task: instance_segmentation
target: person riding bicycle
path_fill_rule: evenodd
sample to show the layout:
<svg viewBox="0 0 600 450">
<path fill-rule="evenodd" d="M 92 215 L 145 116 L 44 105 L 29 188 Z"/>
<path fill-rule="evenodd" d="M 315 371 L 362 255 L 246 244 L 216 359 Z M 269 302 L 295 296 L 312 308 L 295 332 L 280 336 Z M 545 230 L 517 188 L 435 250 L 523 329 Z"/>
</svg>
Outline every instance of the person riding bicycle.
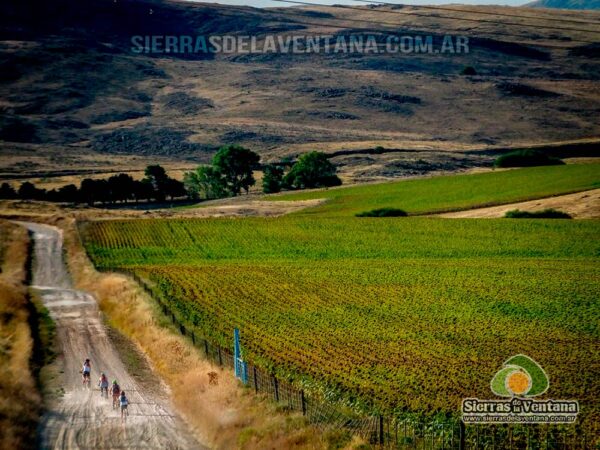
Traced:
<svg viewBox="0 0 600 450">
<path fill-rule="evenodd" d="M 90 359 L 85 359 L 82 369 L 81 374 L 82 372 L 82 380 L 83 384 L 84 384 L 89 381 L 91 373 L 91 366 Z"/>
<path fill-rule="evenodd" d="M 127 408 L 128 404 L 128 400 L 125 394 L 125 391 L 121 391 L 121 393 L 119 399 L 120 406 L 121 412 L 121 419 L 123 419 L 125 414 L 129 415 L 128 414 Z"/>
<path fill-rule="evenodd" d="M 119 403 L 120 396 L 121 392 L 120 386 L 118 385 L 117 380 L 113 380 L 112 385 L 110 389 L 113 401 L 113 409 L 116 408 Z"/>
<path fill-rule="evenodd" d="M 109 383 L 107 378 L 104 372 L 102 372 L 100 378 L 98 382 L 98 386 L 100 387 L 101 396 L 103 396 L 108 399 L 108 391 Z"/>
</svg>

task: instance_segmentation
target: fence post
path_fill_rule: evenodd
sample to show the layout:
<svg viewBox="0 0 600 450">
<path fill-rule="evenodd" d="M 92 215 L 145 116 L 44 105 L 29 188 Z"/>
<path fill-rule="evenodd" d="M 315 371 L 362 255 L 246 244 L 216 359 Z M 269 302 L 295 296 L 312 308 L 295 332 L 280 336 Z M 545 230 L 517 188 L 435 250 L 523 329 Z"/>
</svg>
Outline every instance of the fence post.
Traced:
<svg viewBox="0 0 600 450">
<path fill-rule="evenodd" d="M 172 322 L 175 323 L 176 323 L 176 319 L 174 313 L 171 313 L 172 318 Z"/>
<path fill-rule="evenodd" d="M 380 415 L 379 418 L 379 444 L 382 445 L 384 444 L 384 420 L 382 415 Z"/>
<path fill-rule="evenodd" d="M 279 402 L 279 390 L 278 381 L 275 375 L 273 375 L 274 393 L 276 403 L 277 402 Z"/>
<path fill-rule="evenodd" d="M 220 345 L 218 348 L 218 352 L 219 364 L 221 366 L 223 366 L 221 350 L 221 349 Z"/>
<path fill-rule="evenodd" d="M 253 375 L 254 383 L 255 393 L 258 394 L 258 388 L 257 371 L 256 366 L 253 366 Z"/>
<path fill-rule="evenodd" d="M 192 330 L 191 332 L 191 339 L 194 346 L 195 346 L 196 342 L 195 338 L 195 334 Z"/>
<path fill-rule="evenodd" d="M 445 438 L 444 427 L 444 423 L 442 423 L 441 426 L 441 432 L 442 446 L 442 450 L 445 450 Z"/>
<path fill-rule="evenodd" d="M 307 412 L 306 407 L 306 403 L 305 396 L 303 388 L 300 392 L 301 401 L 301 405 L 303 417 L 304 415 L 305 417 Z"/>
<path fill-rule="evenodd" d="M 459 423 L 459 450 L 465 450 L 465 436 L 466 432 L 464 422 L 461 420 Z"/>
<path fill-rule="evenodd" d="M 184 337 L 186 334 L 186 329 L 184 325 L 182 324 L 180 324 L 180 332 Z"/>
<path fill-rule="evenodd" d="M 208 360 L 209 358 L 209 354 L 208 343 L 206 339 L 204 339 L 204 343 L 205 355 Z"/>
</svg>

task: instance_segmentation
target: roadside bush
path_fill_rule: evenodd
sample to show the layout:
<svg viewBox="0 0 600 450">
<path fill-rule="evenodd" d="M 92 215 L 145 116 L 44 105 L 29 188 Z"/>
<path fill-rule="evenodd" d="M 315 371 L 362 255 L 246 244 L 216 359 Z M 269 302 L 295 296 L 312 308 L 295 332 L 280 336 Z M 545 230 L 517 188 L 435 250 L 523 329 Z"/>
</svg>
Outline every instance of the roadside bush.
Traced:
<svg viewBox="0 0 600 450">
<path fill-rule="evenodd" d="M 497 158 L 494 163 L 495 167 L 503 168 L 510 167 L 528 167 L 537 166 L 560 165 L 566 164 L 563 161 L 557 158 L 548 156 L 542 152 L 535 150 L 518 150 L 520 151 L 511 152 L 503 155 Z"/>
<path fill-rule="evenodd" d="M 573 217 L 567 213 L 550 208 L 539 211 L 528 211 L 512 210 L 505 213 L 505 218 L 535 218 L 558 219 L 570 219 Z"/>
<path fill-rule="evenodd" d="M 395 208 L 381 208 L 356 214 L 356 217 L 406 217 L 408 214 L 403 210 Z"/>
</svg>

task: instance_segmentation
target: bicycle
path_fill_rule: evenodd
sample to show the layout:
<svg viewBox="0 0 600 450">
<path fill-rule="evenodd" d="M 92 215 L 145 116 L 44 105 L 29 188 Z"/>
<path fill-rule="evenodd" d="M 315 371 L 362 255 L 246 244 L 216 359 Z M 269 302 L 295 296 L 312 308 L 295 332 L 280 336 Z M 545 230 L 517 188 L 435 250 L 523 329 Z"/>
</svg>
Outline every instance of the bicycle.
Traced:
<svg viewBox="0 0 600 450">
<path fill-rule="evenodd" d="M 82 373 L 83 380 L 82 382 L 84 387 L 87 387 L 87 389 L 90 389 L 91 383 L 91 374 L 88 372 L 83 372 L 83 374 L 80 370 L 80 373 Z"/>
</svg>

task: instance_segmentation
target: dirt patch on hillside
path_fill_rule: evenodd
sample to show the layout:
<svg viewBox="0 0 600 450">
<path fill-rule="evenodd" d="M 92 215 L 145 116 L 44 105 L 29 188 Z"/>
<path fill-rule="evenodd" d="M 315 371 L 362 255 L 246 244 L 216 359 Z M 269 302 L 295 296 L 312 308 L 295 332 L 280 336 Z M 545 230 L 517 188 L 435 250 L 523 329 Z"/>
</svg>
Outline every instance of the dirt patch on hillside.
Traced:
<svg viewBox="0 0 600 450">
<path fill-rule="evenodd" d="M 35 220 L 43 217 L 47 218 L 55 215 L 69 213 L 74 214 L 78 220 L 87 220 L 149 218 L 200 218 L 223 217 L 275 217 L 295 212 L 305 208 L 314 207 L 325 201 L 324 199 L 315 199 L 299 201 L 276 201 L 256 200 L 257 196 L 249 196 L 254 199 L 240 197 L 208 201 L 204 203 L 187 207 L 156 209 L 152 210 L 132 209 L 106 209 L 83 206 L 71 206 L 34 201 L 14 201 L 8 200 L 0 201 L 0 215 L 7 218 L 25 220 Z"/>
<path fill-rule="evenodd" d="M 136 217 L 153 218 L 163 218 L 167 217 L 176 218 L 203 218 L 226 217 L 275 217 L 295 212 L 305 208 L 316 206 L 324 201 L 323 199 L 316 199 L 300 201 L 270 201 L 254 200 L 238 201 L 242 199 L 238 198 L 228 203 L 218 203 L 201 207 L 195 207 L 176 209 L 171 210 L 165 209 L 141 212 L 142 211 L 122 211 L 129 216 L 132 212 Z"/>
<path fill-rule="evenodd" d="M 600 219 L 600 189 L 596 189 L 588 191 L 530 201 L 477 209 L 441 214 L 438 216 L 452 218 L 496 218 L 503 217 L 507 211 L 518 209 L 524 211 L 539 211 L 547 208 L 551 208 L 565 212 L 569 214 L 576 219 Z"/>
</svg>

